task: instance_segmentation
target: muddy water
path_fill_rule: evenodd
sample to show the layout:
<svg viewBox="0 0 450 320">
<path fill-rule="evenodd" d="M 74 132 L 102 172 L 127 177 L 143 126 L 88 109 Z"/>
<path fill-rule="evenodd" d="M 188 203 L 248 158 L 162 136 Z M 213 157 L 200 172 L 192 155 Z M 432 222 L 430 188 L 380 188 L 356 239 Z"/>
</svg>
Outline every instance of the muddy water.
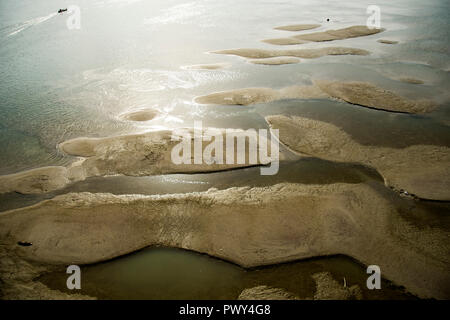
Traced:
<svg viewBox="0 0 450 320">
<path fill-rule="evenodd" d="M 365 272 L 365 267 L 347 257 L 339 256 L 311 259 L 302 261 L 246 270 L 236 265 L 201 254 L 180 249 L 166 248 L 148 248 L 108 262 L 85 266 L 81 267 L 81 293 L 97 297 L 101 299 L 236 299 L 243 289 L 263 285 L 282 288 L 304 299 L 313 298 L 317 286 L 311 276 L 318 272 L 330 272 L 335 280 L 344 286 L 344 277 L 347 286 L 360 285 L 364 299 L 415 299 L 402 289 L 383 279 L 381 290 L 367 290 L 366 285 L 367 274 Z M 51 288 L 69 292 L 66 286 L 67 275 L 64 270 L 47 274 L 38 279 Z"/>
<path fill-rule="evenodd" d="M 50 199 L 57 195 L 72 192 L 89 192 L 96 193 L 103 192 L 115 194 L 143 194 L 147 195 L 195 192 L 205 191 L 211 188 L 224 189 L 232 187 L 271 185 L 284 182 L 311 184 L 325 184 L 342 182 L 349 183 L 359 183 L 365 181 L 375 181 L 380 183 L 383 181 L 381 177 L 376 171 L 358 164 L 337 163 L 315 158 L 301 158 L 292 154 L 285 153 L 292 159 L 281 161 L 278 174 L 274 175 L 260 175 L 260 167 L 254 167 L 211 173 L 185 174 L 178 174 L 137 177 L 118 176 L 102 177 L 95 177 L 78 182 L 58 191 L 39 195 L 24 195 L 16 193 L 0 194 L 0 212 L 34 204 L 46 199 Z"/>
</svg>

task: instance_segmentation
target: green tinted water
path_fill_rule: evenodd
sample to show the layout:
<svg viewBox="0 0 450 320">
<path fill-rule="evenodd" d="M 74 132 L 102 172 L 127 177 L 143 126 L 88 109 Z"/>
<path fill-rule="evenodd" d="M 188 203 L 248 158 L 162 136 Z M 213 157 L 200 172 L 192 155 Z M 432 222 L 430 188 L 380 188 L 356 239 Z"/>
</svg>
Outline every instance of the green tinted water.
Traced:
<svg viewBox="0 0 450 320">
<path fill-rule="evenodd" d="M 81 267 L 81 290 L 76 292 L 97 297 L 101 299 L 236 299 L 244 289 L 262 285 L 285 289 L 304 299 L 313 298 L 316 288 L 315 282 L 311 276 L 319 272 L 330 272 L 336 281 L 343 285 L 345 277 L 346 286 L 359 285 L 365 299 L 411 299 L 415 297 L 405 293 L 402 289 L 382 280 L 382 290 L 367 290 L 366 285 L 367 275 L 363 266 L 348 258 L 341 256 L 311 259 L 302 261 L 246 270 L 233 264 L 204 255 L 179 249 L 163 248 L 147 248 L 135 253 L 103 263 Z M 63 270 L 42 276 L 39 280 L 54 289 L 70 292 L 66 287 L 67 274 Z"/>
</svg>

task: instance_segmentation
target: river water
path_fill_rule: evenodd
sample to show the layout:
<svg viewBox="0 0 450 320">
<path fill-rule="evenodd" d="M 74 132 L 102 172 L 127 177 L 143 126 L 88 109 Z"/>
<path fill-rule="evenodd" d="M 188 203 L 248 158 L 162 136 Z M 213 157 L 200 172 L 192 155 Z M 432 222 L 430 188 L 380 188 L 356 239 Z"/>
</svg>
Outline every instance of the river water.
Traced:
<svg viewBox="0 0 450 320">
<path fill-rule="evenodd" d="M 387 31 L 373 36 L 336 41 L 332 45 L 366 49 L 372 53 L 367 56 L 330 56 L 302 61 L 298 64 L 278 66 L 253 65 L 237 57 L 207 53 L 216 50 L 234 48 L 277 48 L 259 40 L 287 36 L 285 31 L 273 30 L 274 26 L 302 23 L 322 23 L 316 31 L 366 24 L 366 8 L 373 1 L 247 0 L 144 1 L 139 0 L 63 1 L 1 0 L 0 8 L 0 175 L 48 165 L 64 165 L 74 160 L 57 150 L 57 144 L 74 137 L 99 137 L 161 129 L 191 126 L 195 120 L 203 120 L 203 126 L 230 128 L 268 128 L 263 116 L 271 114 L 295 114 L 337 124 L 362 144 L 391 146 L 398 148 L 416 144 L 450 145 L 448 96 L 450 83 L 449 21 L 450 3 L 444 0 L 420 1 L 416 0 L 376 1 L 381 10 L 381 26 Z M 148 249 L 102 264 L 86 267 L 87 293 L 106 298 L 236 298 L 242 288 L 262 283 L 287 288 L 302 297 L 311 297 L 313 285 L 310 276 L 313 271 L 331 270 L 337 278 L 347 275 L 349 282 L 362 283 L 362 267 L 345 258 L 336 258 L 294 263 L 256 271 L 247 271 L 236 266 L 201 255 L 176 249 Z M 211 174 L 158 176 L 137 178 L 125 177 L 92 178 L 47 195 L 31 196 L 9 194 L 0 196 L 0 211 L 23 206 L 64 192 L 77 191 L 148 194 L 186 192 L 245 185 L 267 185 L 279 182 L 321 183 L 370 181 L 381 185 L 382 180 L 376 172 L 353 164 L 339 164 L 312 158 L 300 158 L 284 150 L 288 160 L 281 164 L 279 176 L 261 177 L 257 167 Z M 368 81 L 393 90 L 410 98 L 432 98 L 440 104 L 440 108 L 426 116 L 386 113 L 336 101 L 314 100 L 287 100 L 248 106 L 205 106 L 193 102 L 196 96 L 218 91 L 249 87 L 280 87 L 309 84 L 316 79 Z M 137 122 L 123 120 L 119 115 L 143 108 L 154 108 L 160 115 L 151 121 Z M 57 9 L 76 5 L 80 10 L 80 30 L 69 30 L 66 23 L 71 13 L 56 14 Z M 229 67 L 219 70 L 191 70 L 185 65 L 227 63 Z M 46 280 L 49 285 L 61 288 L 61 276 L 54 275 Z M 423 86 L 400 82 L 399 78 L 416 78 L 424 81 Z M 377 43 L 377 39 L 397 40 L 400 44 L 388 45 Z M 313 43 L 300 46 L 307 48 L 331 46 L 329 43 Z M 301 285 L 291 287 L 289 279 L 295 275 Z M 180 264 L 185 271 L 178 275 Z M 395 289 L 392 295 L 402 296 Z"/>
</svg>

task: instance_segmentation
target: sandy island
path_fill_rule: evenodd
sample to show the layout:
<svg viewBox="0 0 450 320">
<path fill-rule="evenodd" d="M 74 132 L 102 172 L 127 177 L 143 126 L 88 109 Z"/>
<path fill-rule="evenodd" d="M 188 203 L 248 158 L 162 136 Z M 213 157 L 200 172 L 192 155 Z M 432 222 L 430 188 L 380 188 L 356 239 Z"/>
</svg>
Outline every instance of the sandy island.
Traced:
<svg viewBox="0 0 450 320">
<path fill-rule="evenodd" d="M 100 138 L 78 138 L 67 141 L 60 144 L 60 149 L 67 154 L 83 158 L 66 167 L 59 166 L 39 168 L 13 174 L 0 176 L 0 193 L 17 192 L 24 194 L 30 194 L 43 193 L 60 189 L 70 183 L 83 180 L 89 177 L 121 174 L 131 176 L 141 176 L 174 173 L 188 173 L 220 171 L 263 164 L 268 164 L 265 160 L 257 159 L 256 165 L 249 160 L 249 140 L 245 140 L 245 162 L 239 165 L 237 161 L 238 152 L 235 152 L 235 159 L 234 164 L 226 164 L 223 157 L 223 164 L 215 163 L 214 149 L 208 146 L 215 141 L 214 137 L 211 142 L 204 141 L 202 145 L 202 154 L 208 148 L 211 158 L 205 159 L 202 164 L 187 163 L 177 164 L 173 163 L 171 156 L 172 149 L 181 142 L 171 138 L 180 136 L 177 132 L 169 130 L 139 134 Z M 246 131 L 237 129 L 227 129 L 203 128 L 205 134 L 222 136 L 223 150 L 225 150 L 226 139 L 225 132 L 233 132 L 235 136 L 246 136 Z M 184 129 L 185 133 L 193 135 L 193 129 Z M 268 141 L 260 141 L 258 147 L 265 144 L 269 145 Z M 192 157 L 195 151 L 191 151 Z M 212 164 L 206 164 L 208 160 Z"/>
<path fill-rule="evenodd" d="M 0 274 L 4 291 L 15 291 L 19 295 L 32 294 L 33 286 L 28 274 L 46 271 L 46 265 L 88 264 L 111 259 L 151 245 L 185 248 L 217 257 L 248 267 L 271 264 L 324 255 L 345 254 L 369 265 L 375 261 L 383 271 L 383 276 L 418 296 L 448 299 L 450 295 L 448 266 L 449 252 L 448 232 L 437 225 L 427 227 L 424 221 L 402 213 L 390 198 L 395 195 L 382 187 L 363 183 L 353 184 L 306 185 L 285 183 L 266 187 L 243 187 L 184 194 L 156 195 L 152 196 L 79 193 L 65 194 L 29 207 L 12 210 L 0 214 L 0 236 L 2 254 Z M 22 269 L 17 260 L 42 266 L 38 271 Z M 33 243 L 27 247 L 17 246 L 18 240 Z"/>
<path fill-rule="evenodd" d="M 334 30 L 329 30 L 321 32 L 302 34 L 284 38 L 268 39 L 262 41 L 264 42 L 276 45 L 288 45 L 301 44 L 309 42 L 321 42 L 326 41 L 341 40 L 351 38 L 366 36 L 378 33 L 384 31 L 384 29 L 370 29 L 366 26 L 352 26 L 346 28 Z"/>
<path fill-rule="evenodd" d="M 263 42 L 275 45 L 295 45 L 307 43 L 309 41 L 305 41 L 301 40 L 291 37 L 287 38 L 279 38 L 265 39 L 261 41 Z"/>
<path fill-rule="evenodd" d="M 313 29 L 317 28 L 321 26 L 320 24 L 296 24 L 292 25 L 280 26 L 274 28 L 275 30 L 292 31 L 300 31 Z"/>
<path fill-rule="evenodd" d="M 262 88 L 248 88 L 219 92 L 195 98 L 195 103 L 206 104 L 239 105 L 247 105 L 259 103 L 268 102 L 284 99 L 291 99 L 324 98 L 328 97 L 320 89 L 314 86 L 293 86 L 280 89 Z"/>
<path fill-rule="evenodd" d="M 302 34 L 294 36 L 293 37 L 297 39 L 302 40 L 317 42 L 327 41 L 340 40 L 351 38 L 366 36 L 376 34 L 385 30 L 384 28 L 378 29 L 375 28 L 371 29 L 366 26 L 353 26 L 341 29 L 333 30 L 328 30 L 321 32 L 310 33 L 306 34 Z"/>
<path fill-rule="evenodd" d="M 236 55 L 241 57 L 254 59 L 269 58 L 280 57 L 285 56 L 289 56 L 308 59 L 317 58 L 328 55 L 367 55 L 370 53 L 368 51 L 361 49 L 350 48 L 342 47 L 325 47 L 327 48 L 309 49 L 276 50 L 256 49 L 247 48 L 233 49 L 214 51 L 210 53 L 221 54 Z"/>
<path fill-rule="evenodd" d="M 420 114 L 433 111 L 436 107 L 435 102 L 428 100 L 422 100 L 414 101 L 400 96 L 392 92 L 378 87 L 372 84 L 364 82 L 336 82 L 321 80 L 314 80 L 313 85 L 307 86 L 293 86 L 280 89 L 264 88 L 245 88 L 213 93 L 195 98 L 195 102 L 202 104 L 245 105 L 270 102 L 285 99 L 316 99 L 337 98 L 352 104 L 385 111 Z"/>
<path fill-rule="evenodd" d="M 279 115 L 265 117 L 272 128 L 279 129 L 281 142 L 296 152 L 333 161 L 356 162 L 375 168 L 383 177 L 386 185 L 399 191 L 425 199 L 450 201 L 450 148 L 442 146 L 426 145 L 415 145 L 400 149 L 392 148 L 361 145 L 345 132 L 334 125 L 320 121 L 296 116 L 290 117 Z"/>
<path fill-rule="evenodd" d="M 433 101 L 421 99 L 423 100 L 413 101 L 400 96 L 388 90 L 377 87 L 376 86 L 366 82 L 336 82 L 320 80 L 317 80 L 313 82 L 323 91 L 332 97 L 340 99 L 350 103 L 376 109 L 396 112 L 413 113 L 417 114 L 430 112 L 436 108 L 436 104 Z"/>
</svg>

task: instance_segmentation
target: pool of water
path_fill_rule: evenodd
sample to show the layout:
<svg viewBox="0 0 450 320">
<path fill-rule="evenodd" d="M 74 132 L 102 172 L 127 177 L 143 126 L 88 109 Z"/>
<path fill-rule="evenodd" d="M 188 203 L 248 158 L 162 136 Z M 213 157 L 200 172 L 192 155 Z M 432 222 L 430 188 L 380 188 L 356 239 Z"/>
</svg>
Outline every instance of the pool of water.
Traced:
<svg viewBox="0 0 450 320">
<path fill-rule="evenodd" d="M 403 289 L 383 279 L 381 290 L 368 290 L 366 286 L 367 274 L 364 266 L 347 257 L 341 256 L 318 258 L 266 267 L 245 269 L 235 265 L 206 255 L 184 250 L 171 248 L 147 248 L 132 254 L 103 263 L 81 266 L 81 289 L 77 292 L 97 297 L 101 299 L 236 299 L 244 289 L 262 285 L 285 289 L 304 299 L 313 298 L 316 288 L 315 282 L 311 276 L 319 272 L 329 272 L 335 280 L 344 286 L 344 278 L 347 286 L 360 285 L 364 299 L 414 299 L 414 296 L 405 293 Z M 67 292 L 72 292 L 66 288 L 67 273 L 62 269 L 42 276 L 38 279 L 51 288 Z"/>
</svg>

